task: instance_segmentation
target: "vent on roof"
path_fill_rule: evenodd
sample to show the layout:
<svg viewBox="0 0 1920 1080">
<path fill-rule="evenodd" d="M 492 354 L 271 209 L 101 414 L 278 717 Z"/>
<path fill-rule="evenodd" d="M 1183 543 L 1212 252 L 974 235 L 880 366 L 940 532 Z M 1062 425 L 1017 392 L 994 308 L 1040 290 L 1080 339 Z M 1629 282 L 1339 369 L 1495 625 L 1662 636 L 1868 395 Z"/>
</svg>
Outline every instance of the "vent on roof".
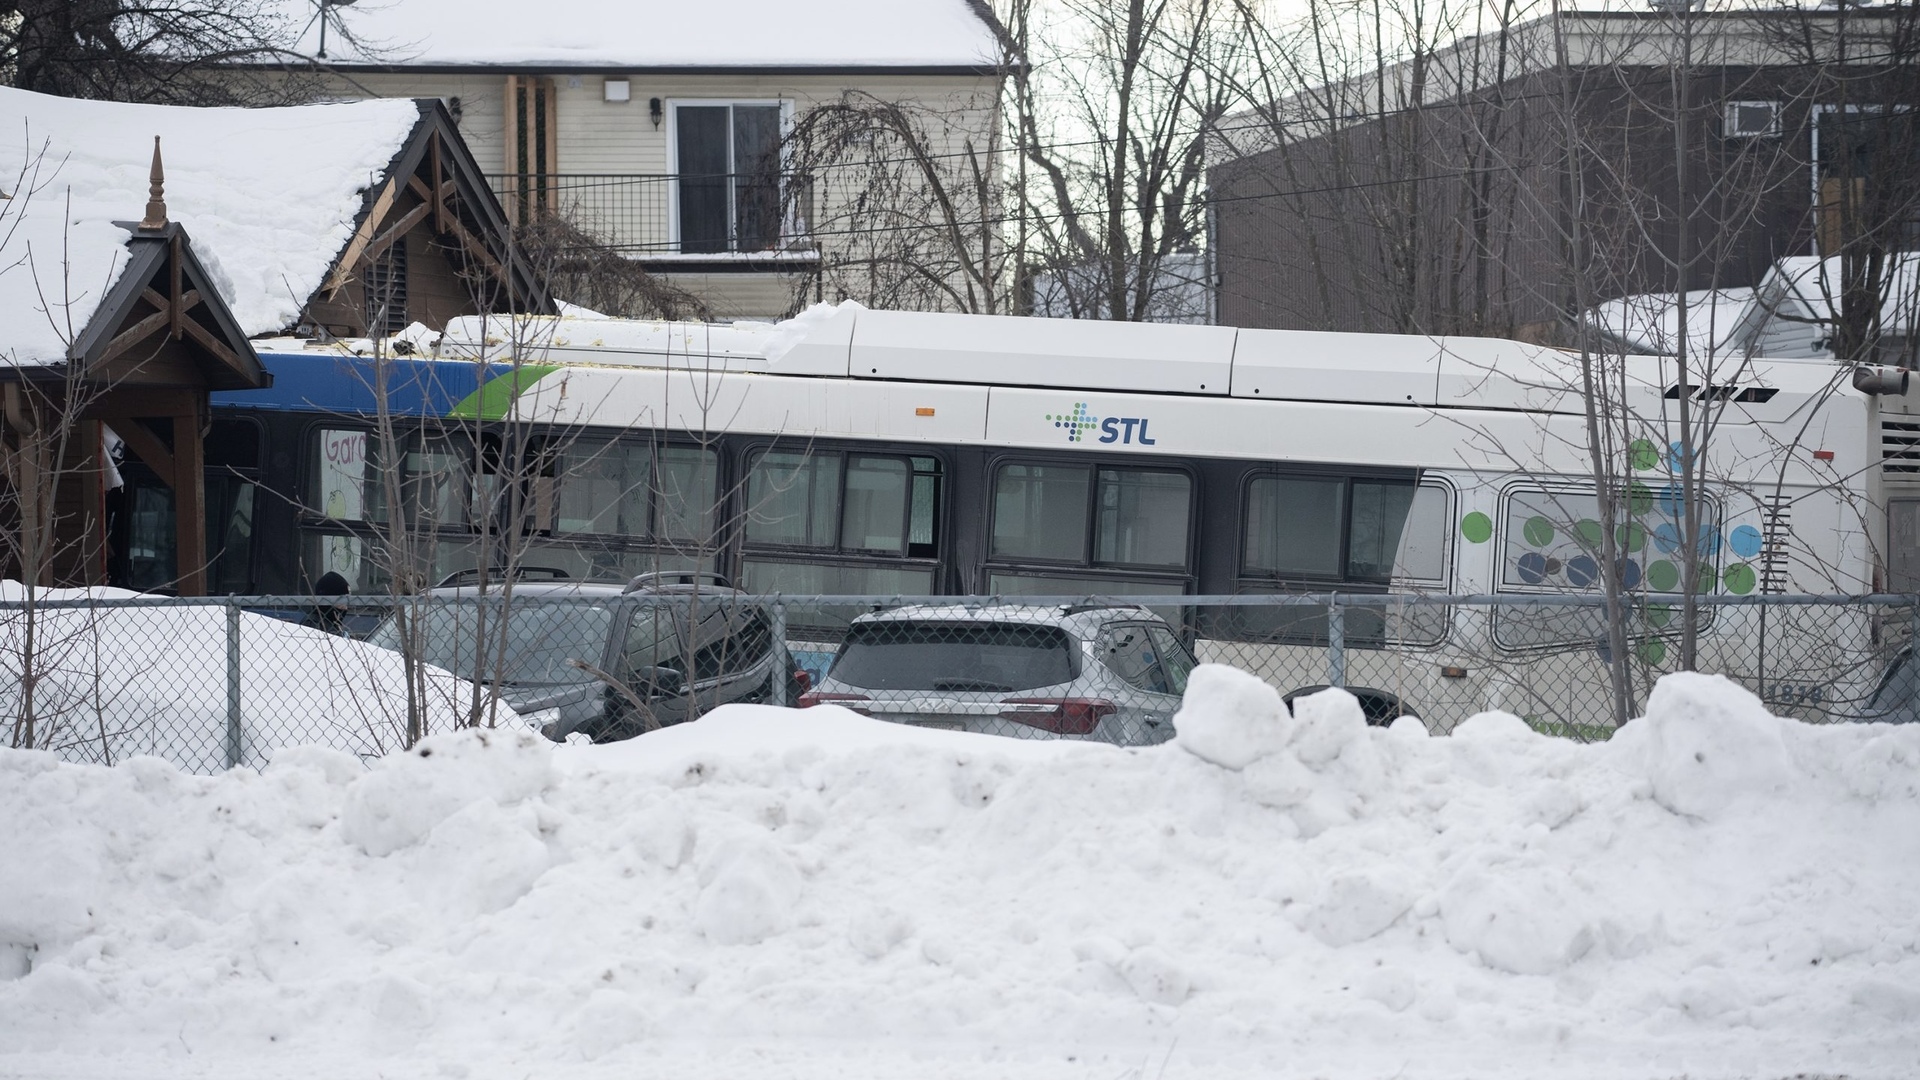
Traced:
<svg viewBox="0 0 1920 1080">
<path fill-rule="evenodd" d="M 1701 387 L 1691 395 L 1695 401 L 1730 400 L 1740 403 L 1764 404 L 1778 393 L 1777 388 L 1761 387 L 1740 387 L 1735 384 L 1723 384 Z M 1675 401 L 1681 397 L 1682 384 L 1676 383 L 1665 389 L 1664 398 Z"/>
<path fill-rule="evenodd" d="M 1881 432 L 1883 472 L 1887 474 L 1920 475 L 1920 420 L 1894 420 L 1882 418 L 1880 426 Z"/>
</svg>

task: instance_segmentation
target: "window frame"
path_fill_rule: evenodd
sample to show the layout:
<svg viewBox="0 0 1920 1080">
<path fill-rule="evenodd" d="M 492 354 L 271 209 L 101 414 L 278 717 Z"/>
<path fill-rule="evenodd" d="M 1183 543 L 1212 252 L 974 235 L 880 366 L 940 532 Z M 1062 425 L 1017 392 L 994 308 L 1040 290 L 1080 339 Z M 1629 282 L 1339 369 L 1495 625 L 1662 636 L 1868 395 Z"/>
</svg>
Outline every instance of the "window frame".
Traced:
<svg viewBox="0 0 1920 1080">
<path fill-rule="evenodd" d="M 940 592 L 940 576 L 945 560 L 943 553 L 951 550 L 951 519 L 952 461 L 944 446 L 904 446 L 897 444 L 811 444 L 797 451 L 782 446 L 778 440 L 755 440 L 740 447 L 734 460 L 738 467 L 737 497 L 742 501 L 733 516 L 735 544 L 742 573 L 748 561 L 878 569 L 923 569 L 928 572 L 934 593 Z M 759 542 L 749 536 L 752 508 L 744 503 L 751 498 L 752 477 L 759 460 L 768 453 L 835 454 L 839 456 L 832 548 Z M 844 546 L 847 476 L 852 457 L 892 458 L 905 462 L 907 470 L 901 522 L 902 554 L 894 555 L 870 549 L 849 549 Z M 915 477 L 926 475 L 914 466 L 913 458 L 929 458 L 935 463 L 931 554 L 912 555 L 913 491 Z"/>
<path fill-rule="evenodd" d="M 1356 483 L 1384 483 L 1404 481 L 1404 476 L 1368 471 L 1327 471 L 1273 468 L 1258 468 L 1245 471 L 1239 483 L 1235 543 L 1235 581 L 1243 591 L 1282 590 L 1291 585 L 1355 587 L 1390 591 L 1398 584 L 1446 591 L 1454 579 L 1456 551 L 1452 528 L 1443 529 L 1441 577 L 1434 579 L 1389 575 L 1386 582 L 1356 578 L 1351 575 L 1354 507 L 1353 490 Z M 1337 481 L 1343 484 L 1338 562 L 1340 569 L 1336 576 L 1267 572 L 1249 567 L 1246 535 L 1253 504 L 1252 493 L 1253 485 L 1263 479 Z M 1443 500 L 1443 521 L 1450 521 L 1458 494 L 1453 484 L 1440 475 L 1421 472 L 1410 481 L 1416 495 L 1422 487 L 1437 489 Z"/>
<path fill-rule="evenodd" d="M 1183 461 L 1152 458 L 1081 455 L 1052 457 L 1021 454 L 1005 454 L 992 456 L 985 465 L 985 528 L 980 539 L 985 581 L 996 575 L 1070 577 L 1092 581 L 1148 579 L 1180 584 L 1182 593 L 1191 592 L 1200 556 L 1198 537 L 1204 490 L 1202 478 L 1194 467 Z M 1184 531 L 1184 559 L 1179 565 L 1097 562 L 1101 486 L 1099 474 L 1102 470 L 1172 473 L 1184 477 L 1188 485 L 1187 521 Z M 998 483 L 1005 469 L 1017 466 L 1048 468 L 1079 467 L 1089 471 L 1082 541 L 1078 561 L 1047 560 L 1030 556 L 999 556 L 993 551 L 998 521 Z"/>
<path fill-rule="evenodd" d="M 681 174 L 679 147 L 679 108 L 684 107 L 728 107 L 728 177 L 737 175 L 732 146 L 733 117 L 731 110 L 737 106 L 779 108 L 781 195 L 785 195 L 785 178 L 791 163 L 791 148 L 787 144 L 787 136 L 793 132 L 796 102 L 791 98 L 742 98 L 668 97 L 663 103 L 665 118 L 666 157 L 670 181 L 667 185 L 667 249 L 676 254 L 682 254 L 681 217 Z M 735 194 L 729 189 L 727 246 L 725 251 L 695 254 L 722 260 L 737 259 L 749 254 L 738 250 L 738 207 Z M 780 229 L 783 235 L 798 233 L 797 223 L 788 219 L 783 208 Z"/>
<path fill-rule="evenodd" d="M 707 548 L 717 550 L 722 546 L 719 526 L 725 498 L 725 485 L 721 482 L 725 456 L 717 446 L 689 441 L 590 433 L 569 439 L 546 453 L 552 458 L 556 472 L 549 519 L 529 529 L 530 534 L 544 536 L 556 542 L 582 541 L 602 543 L 613 542 L 622 549 L 636 548 L 651 549 L 680 547 L 690 542 L 664 533 L 660 483 L 662 452 L 672 450 L 703 452 L 711 455 L 712 498 L 708 505 L 709 522 Z M 567 477 L 566 459 L 568 452 L 583 445 L 595 446 L 601 451 L 623 448 L 639 448 L 647 450 L 649 469 L 646 506 L 646 531 L 642 533 L 560 529 L 559 525 L 562 494 Z"/>
<path fill-rule="evenodd" d="M 1600 596 L 1602 580 L 1585 590 L 1570 590 L 1564 586 L 1513 584 L 1507 580 L 1514 496 L 1534 495 L 1588 497 L 1600 497 L 1590 482 L 1525 479 L 1502 485 L 1497 498 L 1490 589 L 1495 594 L 1530 596 Z M 1517 617 L 1536 616 L 1547 608 L 1496 609 L 1492 623 L 1492 642 L 1498 650 L 1511 653 L 1550 652 L 1594 646 L 1596 638 L 1571 634 L 1528 641 L 1516 640 L 1504 632 Z M 1677 638 L 1682 630 L 1677 621 L 1650 629 L 1643 618 L 1630 619 L 1627 637 L 1630 642 Z M 1699 496 L 1711 509 L 1711 525 L 1718 530 L 1726 530 L 1726 501 L 1709 490 L 1700 490 Z M 1623 590 L 1622 600 L 1637 612 L 1648 604 L 1644 573 L 1641 586 Z M 1724 561 L 1722 545 L 1717 545 L 1711 558 L 1715 589 L 1701 595 L 1715 595 Z M 1715 607 L 1700 607 L 1699 629 L 1706 630 L 1715 623 Z"/>
</svg>

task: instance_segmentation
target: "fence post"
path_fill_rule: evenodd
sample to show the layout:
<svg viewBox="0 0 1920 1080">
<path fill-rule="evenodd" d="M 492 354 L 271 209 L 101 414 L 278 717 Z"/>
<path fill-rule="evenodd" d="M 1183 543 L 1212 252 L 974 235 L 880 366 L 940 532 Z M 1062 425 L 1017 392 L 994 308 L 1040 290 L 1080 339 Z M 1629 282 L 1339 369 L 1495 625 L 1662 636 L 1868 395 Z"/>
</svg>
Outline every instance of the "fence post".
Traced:
<svg viewBox="0 0 1920 1080">
<path fill-rule="evenodd" d="M 793 664 L 787 645 L 787 612 L 785 603 L 776 596 L 771 605 L 771 620 L 774 645 L 773 654 L 779 666 L 772 674 L 769 698 L 769 703 L 778 706 L 787 706 L 793 703 L 788 700 L 788 690 Z"/>
<path fill-rule="evenodd" d="M 1344 608 L 1339 604 L 1337 594 L 1330 599 L 1328 628 L 1327 679 L 1329 686 L 1344 687 L 1346 679 Z"/>
<path fill-rule="evenodd" d="M 230 597 L 225 606 L 226 682 L 226 728 L 225 751 L 227 768 L 232 768 L 241 764 L 243 757 L 243 720 L 241 702 L 240 644 L 241 610 L 236 599 Z"/>
</svg>

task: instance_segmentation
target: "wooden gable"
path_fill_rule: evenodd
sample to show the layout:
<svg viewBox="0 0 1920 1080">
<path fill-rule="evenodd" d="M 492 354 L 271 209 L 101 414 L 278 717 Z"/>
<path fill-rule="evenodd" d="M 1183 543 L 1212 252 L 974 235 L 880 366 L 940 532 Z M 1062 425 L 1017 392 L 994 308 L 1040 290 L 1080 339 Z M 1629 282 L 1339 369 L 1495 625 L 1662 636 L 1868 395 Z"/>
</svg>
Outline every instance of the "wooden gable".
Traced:
<svg viewBox="0 0 1920 1080">
<path fill-rule="evenodd" d="M 444 106 L 436 99 L 420 100 L 421 120 L 370 194 L 349 242 L 322 285 L 308 301 L 303 322 L 307 327 L 339 338 L 393 332 L 414 321 L 439 331 L 454 316 L 494 313 L 552 314 L 554 305 L 549 292 L 514 251 L 510 227 L 498 201 Z"/>
</svg>

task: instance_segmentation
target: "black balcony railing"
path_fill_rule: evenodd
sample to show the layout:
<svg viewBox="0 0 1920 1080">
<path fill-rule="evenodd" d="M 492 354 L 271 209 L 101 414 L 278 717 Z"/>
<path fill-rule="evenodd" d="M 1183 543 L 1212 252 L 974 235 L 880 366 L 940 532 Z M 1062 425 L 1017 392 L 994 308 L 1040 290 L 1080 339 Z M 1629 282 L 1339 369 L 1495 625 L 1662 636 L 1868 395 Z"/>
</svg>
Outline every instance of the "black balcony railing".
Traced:
<svg viewBox="0 0 1920 1080">
<path fill-rule="evenodd" d="M 489 174 L 488 179 L 513 223 L 528 224 L 555 215 L 607 246 L 635 258 L 770 254 L 808 257 L 814 248 L 808 232 L 811 186 L 795 174 L 555 174 Z"/>
</svg>

